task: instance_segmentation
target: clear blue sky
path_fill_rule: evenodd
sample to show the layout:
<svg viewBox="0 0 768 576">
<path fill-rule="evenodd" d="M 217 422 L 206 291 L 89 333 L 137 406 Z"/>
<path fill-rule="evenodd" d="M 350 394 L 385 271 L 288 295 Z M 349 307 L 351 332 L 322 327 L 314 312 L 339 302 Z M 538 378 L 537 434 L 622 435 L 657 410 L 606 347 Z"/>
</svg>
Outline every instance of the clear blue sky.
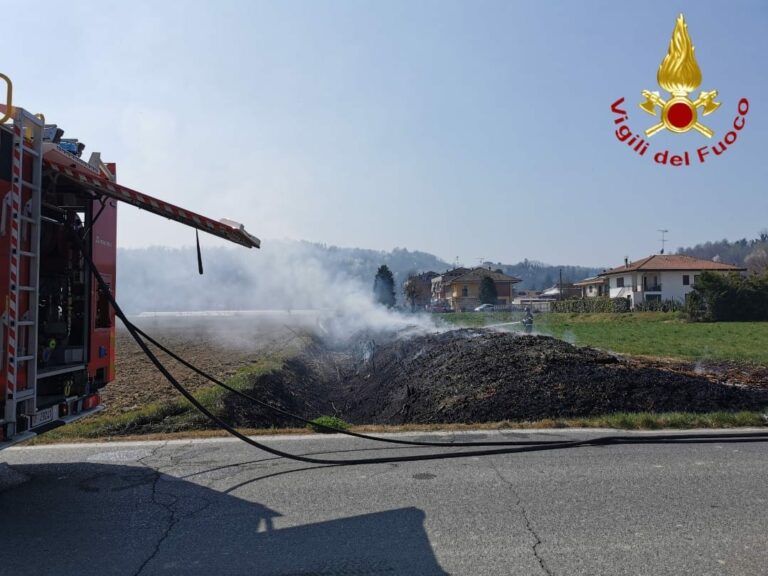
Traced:
<svg viewBox="0 0 768 576">
<path fill-rule="evenodd" d="M 469 265 L 480 257 L 509 263 L 527 257 L 553 263 L 613 265 L 657 251 L 658 228 L 668 228 L 671 248 L 713 239 L 752 237 L 768 225 L 767 175 L 768 4 L 761 2 L 621 2 L 281 1 L 223 0 L 204 2 L 2 0 L 6 34 L 0 69 L 15 81 L 16 104 L 45 115 L 107 159 L 116 161 L 122 183 L 205 214 L 239 220 L 260 238 L 294 238 L 346 246 L 422 249 Z M 704 78 L 700 89 L 718 89 L 722 107 L 704 121 L 721 136 L 734 117 L 739 97 L 750 98 L 746 128 L 726 154 L 702 166 L 672 169 L 637 157 L 615 138 L 610 103 L 625 95 L 633 129 L 638 132 L 654 122 L 637 108 L 641 89 L 659 90 L 655 77 L 679 11 L 685 14 Z M 125 206 L 120 213 L 119 240 L 122 246 L 191 244 L 194 235 L 183 227 Z M 652 149 L 693 150 L 710 142 L 695 132 L 682 135 L 660 134 L 652 139 Z"/>
</svg>

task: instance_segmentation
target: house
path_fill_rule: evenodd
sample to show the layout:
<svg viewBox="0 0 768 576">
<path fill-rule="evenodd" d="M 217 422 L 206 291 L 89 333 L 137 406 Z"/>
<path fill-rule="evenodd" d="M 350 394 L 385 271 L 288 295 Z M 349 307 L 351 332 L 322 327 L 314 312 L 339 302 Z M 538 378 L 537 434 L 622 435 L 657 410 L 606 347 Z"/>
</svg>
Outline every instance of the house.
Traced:
<svg viewBox="0 0 768 576">
<path fill-rule="evenodd" d="M 493 280 L 497 293 L 497 305 L 509 305 L 514 297 L 513 285 L 522 281 L 517 278 L 489 268 L 479 267 L 469 269 L 464 267 L 451 270 L 432 279 L 432 303 L 447 302 L 451 309 L 455 311 L 470 310 L 480 305 L 480 285 L 483 278 L 487 276 Z"/>
<path fill-rule="evenodd" d="M 432 284 L 432 279 L 439 275 L 434 272 L 431 271 L 420 274 L 411 276 L 403 283 L 403 290 L 406 302 L 414 309 L 427 307 L 430 303 Z"/>
<path fill-rule="evenodd" d="M 543 299 L 558 300 L 562 299 L 577 298 L 581 295 L 581 289 L 575 286 L 575 283 L 563 283 L 562 286 L 557 284 L 541 292 L 540 297 Z"/>
<path fill-rule="evenodd" d="M 457 267 L 435 277 L 431 280 L 431 301 L 433 304 L 439 302 L 444 302 L 448 299 L 449 288 L 453 280 L 465 274 L 471 270 L 469 268 Z"/>
<path fill-rule="evenodd" d="M 705 271 L 726 273 L 733 272 L 743 272 L 747 269 L 724 263 L 681 255 L 668 255 L 656 254 L 631 263 L 627 258 L 625 265 L 602 272 L 598 277 L 606 280 L 609 298 L 628 298 L 632 307 L 641 302 L 672 300 L 684 303 L 687 294 L 691 292 L 699 275 Z"/>
<path fill-rule="evenodd" d="M 581 293 L 581 299 L 608 296 L 608 291 L 606 279 L 598 276 L 594 277 L 590 277 L 573 283 L 574 286 L 580 289 Z"/>
<path fill-rule="evenodd" d="M 551 305 L 554 300 L 551 298 L 543 297 L 541 291 L 529 290 L 522 290 L 517 291 L 513 301 L 513 305 L 521 306 L 537 312 L 551 312 Z"/>
<path fill-rule="evenodd" d="M 515 296 L 511 304 L 518 305 L 524 305 L 527 303 L 534 301 L 540 301 L 541 291 L 533 290 L 515 290 Z"/>
</svg>

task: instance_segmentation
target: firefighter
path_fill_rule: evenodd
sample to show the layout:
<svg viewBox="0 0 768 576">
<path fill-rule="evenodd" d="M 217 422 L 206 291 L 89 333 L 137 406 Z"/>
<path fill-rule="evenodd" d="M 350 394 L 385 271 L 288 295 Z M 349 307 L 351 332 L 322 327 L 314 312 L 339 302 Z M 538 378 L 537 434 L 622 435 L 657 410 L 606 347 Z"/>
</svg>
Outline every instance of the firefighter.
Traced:
<svg viewBox="0 0 768 576">
<path fill-rule="evenodd" d="M 525 316 L 522 321 L 526 334 L 530 334 L 532 332 L 533 322 L 533 317 L 532 312 L 530 307 L 526 307 L 525 312 L 526 312 Z"/>
</svg>

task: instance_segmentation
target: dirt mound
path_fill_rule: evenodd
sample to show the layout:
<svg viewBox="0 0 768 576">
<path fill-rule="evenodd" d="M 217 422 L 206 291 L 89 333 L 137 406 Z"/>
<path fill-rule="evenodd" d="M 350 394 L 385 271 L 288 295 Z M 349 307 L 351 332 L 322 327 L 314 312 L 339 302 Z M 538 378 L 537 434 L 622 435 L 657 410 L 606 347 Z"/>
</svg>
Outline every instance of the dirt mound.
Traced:
<svg viewBox="0 0 768 576">
<path fill-rule="evenodd" d="M 336 350 L 318 344 L 307 349 L 303 356 L 288 363 L 285 369 L 254 382 L 254 392 L 306 417 L 332 413 L 353 423 L 409 423 L 472 422 L 590 416 L 625 411 L 675 411 L 758 410 L 768 403 L 768 390 L 724 384 L 710 375 L 699 375 L 644 364 L 588 348 L 579 348 L 551 337 L 518 335 L 477 329 L 467 329 L 382 342 L 372 337 L 358 339 L 354 346 Z M 296 424 L 270 415 L 262 409 L 249 406 L 237 399 L 227 399 L 237 424 L 258 427 Z"/>
</svg>

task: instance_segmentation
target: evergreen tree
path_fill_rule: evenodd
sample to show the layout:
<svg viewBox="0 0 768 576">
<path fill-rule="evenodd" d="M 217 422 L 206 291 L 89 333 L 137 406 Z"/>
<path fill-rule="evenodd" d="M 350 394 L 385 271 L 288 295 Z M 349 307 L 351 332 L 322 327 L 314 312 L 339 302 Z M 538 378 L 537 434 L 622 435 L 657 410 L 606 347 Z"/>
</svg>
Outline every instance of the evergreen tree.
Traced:
<svg viewBox="0 0 768 576">
<path fill-rule="evenodd" d="M 713 321 L 768 321 L 768 275 L 758 275 L 742 276 L 737 273 L 723 274 L 708 271 L 704 271 L 694 285 L 694 289 L 688 296 L 686 306 L 692 320 L 702 319 Z"/>
<path fill-rule="evenodd" d="M 496 304 L 498 295 L 496 286 L 492 278 L 488 276 L 484 276 L 481 280 L 479 294 L 481 304 Z"/>
<path fill-rule="evenodd" d="M 377 302 L 390 308 L 395 305 L 395 285 L 393 275 L 387 265 L 381 265 L 376 274 L 373 287 L 374 297 Z"/>
</svg>

